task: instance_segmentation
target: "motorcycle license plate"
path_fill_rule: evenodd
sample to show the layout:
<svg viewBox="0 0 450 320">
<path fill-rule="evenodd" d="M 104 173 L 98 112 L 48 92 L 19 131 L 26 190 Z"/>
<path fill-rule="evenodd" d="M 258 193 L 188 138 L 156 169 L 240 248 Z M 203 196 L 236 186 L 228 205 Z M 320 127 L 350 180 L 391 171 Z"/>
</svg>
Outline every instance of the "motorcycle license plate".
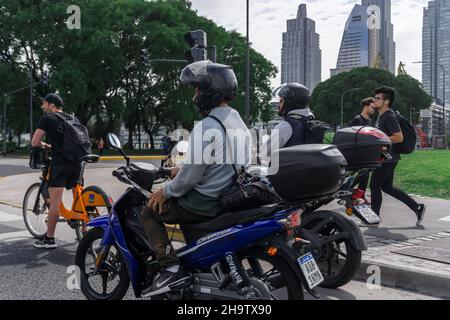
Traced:
<svg viewBox="0 0 450 320">
<path fill-rule="evenodd" d="M 362 216 L 363 220 L 367 220 L 363 222 L 365 222 L 371 224 L 375 224 L 381 222 L 381 220 L 371 208 L 367 205 L 358 205 L 360 206 L 355 206 L 354 209 Z"/>
<path fill-rule="evenodd" d="M 314 288 L 324 281 L 323 275 L 318 267 L 312 254 L 310 253 L 309 253 L 297 259 L 297 261 L 308 283 L 309 288 L 312 289 Z"/>
</svg>

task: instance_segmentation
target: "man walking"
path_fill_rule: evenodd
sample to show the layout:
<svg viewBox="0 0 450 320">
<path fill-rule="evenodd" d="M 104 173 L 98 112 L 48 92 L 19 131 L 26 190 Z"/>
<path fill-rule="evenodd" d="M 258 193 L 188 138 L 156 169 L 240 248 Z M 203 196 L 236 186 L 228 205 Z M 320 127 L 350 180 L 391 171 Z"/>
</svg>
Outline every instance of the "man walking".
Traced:
<svg viewBox="0 0 450 320">
<path fill-rule="evenodd" d="M 374 99 L 372 98 L 367 98 L 361 101 L 362 112 L 358 115 L 349 123 L 349 127 L 358 126 L 372 126 L 372 122 L 371 117 L 375 112 L 374 107 L 373 109 Z M 367 173 L 358 178 L 357 183 L 358 188 L 354 192 L 354 197 L 358 199 L 363 199 L 366 203 L 370 205 L 370 202 L 366 198 L 366 192 L 370 177 L 370 173 Z"/>
<path fill-rule="evenodd" d="M 361 101 L 361 103 L 362 112 L 358 115 L 350 122 L 349 127 L 358 126 L 371 126 L 372 124 L 371 117 L 374 113 L 376 111 L 373 109 L 373 105 L 374 101 L 373 98 L 367 98 Z"/>
<path fill-rule="evenodd" d="M 419 204 L 407 194 L 403 191 L 393 186 L 395 169 L 401 159 L 400 155 L 396 150 L 395 145 L 403 142 L 404 137 L 395 111 L 391 109 L 395 99 L 395 90 L 389 87 L 381 87 L 375 91 L 374 104 L 374 108 L 378 111 L 379 115 L 377 122 L 376 127 L 388 135 L 392 142 L 393 146 L 391 151 L 392 159 L 387 161 L 374 171 L 372 175 L 371 186 L 371 194 L 372 208 L 376 214 L 380 215 L 380 211 L 382 202 L 382 191 L 399 200 L 409 207 L 417 215 L 417 225 L 420 225 L 424 218 L 426 207 L 424 204 Z"/>
</svg>

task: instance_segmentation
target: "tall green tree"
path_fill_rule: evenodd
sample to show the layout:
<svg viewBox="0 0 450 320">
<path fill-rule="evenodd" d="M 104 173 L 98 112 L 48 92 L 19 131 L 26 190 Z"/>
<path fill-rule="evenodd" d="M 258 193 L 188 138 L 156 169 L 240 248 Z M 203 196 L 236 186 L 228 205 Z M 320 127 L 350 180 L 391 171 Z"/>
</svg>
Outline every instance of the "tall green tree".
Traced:
<svg viewBox="0 0 450 320">
<path fill-rule="evenodd" d="M 395 76 L 391 73 L 387 71 L 373 68 L 364 67 L 355 69 L 334 76 L 318 85 L 313 92 L 311 104 L 317 118 L 336 126 L 340 125 L 341 109 L 341 100 L 344 93 L 348 90 L 355 88 L 361 89 L 347 93 L 344 97 L 344 124 L 347 124 L 353 117 L 361 112 L 360 101 L 365 98 L 373 96 L 375 89 L 381 86 L 388 86 L 393 87 L 396 91 L 396 95 L 394 107 L 403 114 L 409 117 L 411 107 L 417 110 L 428 108 L 430 106 L 432 99 L 424 90 L 420 82 L 408 75 Z M 415 118 L 417 121 L 417 114 Z"/>
</svg>

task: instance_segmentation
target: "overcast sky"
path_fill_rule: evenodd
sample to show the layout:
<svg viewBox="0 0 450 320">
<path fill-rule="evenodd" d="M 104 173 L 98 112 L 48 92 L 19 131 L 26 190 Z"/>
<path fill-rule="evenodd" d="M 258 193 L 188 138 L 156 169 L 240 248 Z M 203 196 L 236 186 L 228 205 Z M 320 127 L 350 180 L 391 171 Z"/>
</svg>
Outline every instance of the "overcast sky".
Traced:
<svg viewBox="0 0 450 320">
<path fill-rule="evenodd" d="M 250 39 L 254 48 L 270 60 L 280 69 L 281 55 L 282 33 L 286 31 L 286 20 L 296 17 L 298 6 L 303 3 L 307 4 L 308 17 L 316 21 L 316 31 L 320 34 L 322 54 L 322 81 L 330 78 L 330 69 L 335 68 L 341 40 L 346 21 L 354 5 L 361 2 L 357 0 L 250 0 Z M 394 25 L 394 39 L 397 45 L 396 66 L 401 61 L 405 62 L 407 72 L 421 81 L 421 66 L 412 62 L 421 60 L 422 36 L 422 26 L 423 8 L 427 6 L 427 0 L 392 0 L 392 21 Z M 228 30 L 236 30 L 244 35 L 246 34 L 246 0 L 191 0 L 194 9 L 198 11 L 199 15 L 207 17 Z M 278 78 L 273 80 L 273 85 L 279 85 L 281 78 L 278 74 Z"/>
</svg>

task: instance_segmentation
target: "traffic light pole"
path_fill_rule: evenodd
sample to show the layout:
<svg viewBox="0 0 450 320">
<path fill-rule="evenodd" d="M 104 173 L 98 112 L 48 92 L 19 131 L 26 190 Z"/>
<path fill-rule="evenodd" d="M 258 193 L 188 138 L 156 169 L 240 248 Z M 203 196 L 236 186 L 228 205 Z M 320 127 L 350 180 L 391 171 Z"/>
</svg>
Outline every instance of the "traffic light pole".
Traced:
<svg viewBox="0 0 450 320">
<path fill-rule="evenodd" d="M 250 124 L 250 51 L 249 30 L 249 0 L 247 0 L 246 5 L 247 3 L 247 44 L 246 65 L 246 119 L 246 123 L 248 127 Z"/>
</svg>

